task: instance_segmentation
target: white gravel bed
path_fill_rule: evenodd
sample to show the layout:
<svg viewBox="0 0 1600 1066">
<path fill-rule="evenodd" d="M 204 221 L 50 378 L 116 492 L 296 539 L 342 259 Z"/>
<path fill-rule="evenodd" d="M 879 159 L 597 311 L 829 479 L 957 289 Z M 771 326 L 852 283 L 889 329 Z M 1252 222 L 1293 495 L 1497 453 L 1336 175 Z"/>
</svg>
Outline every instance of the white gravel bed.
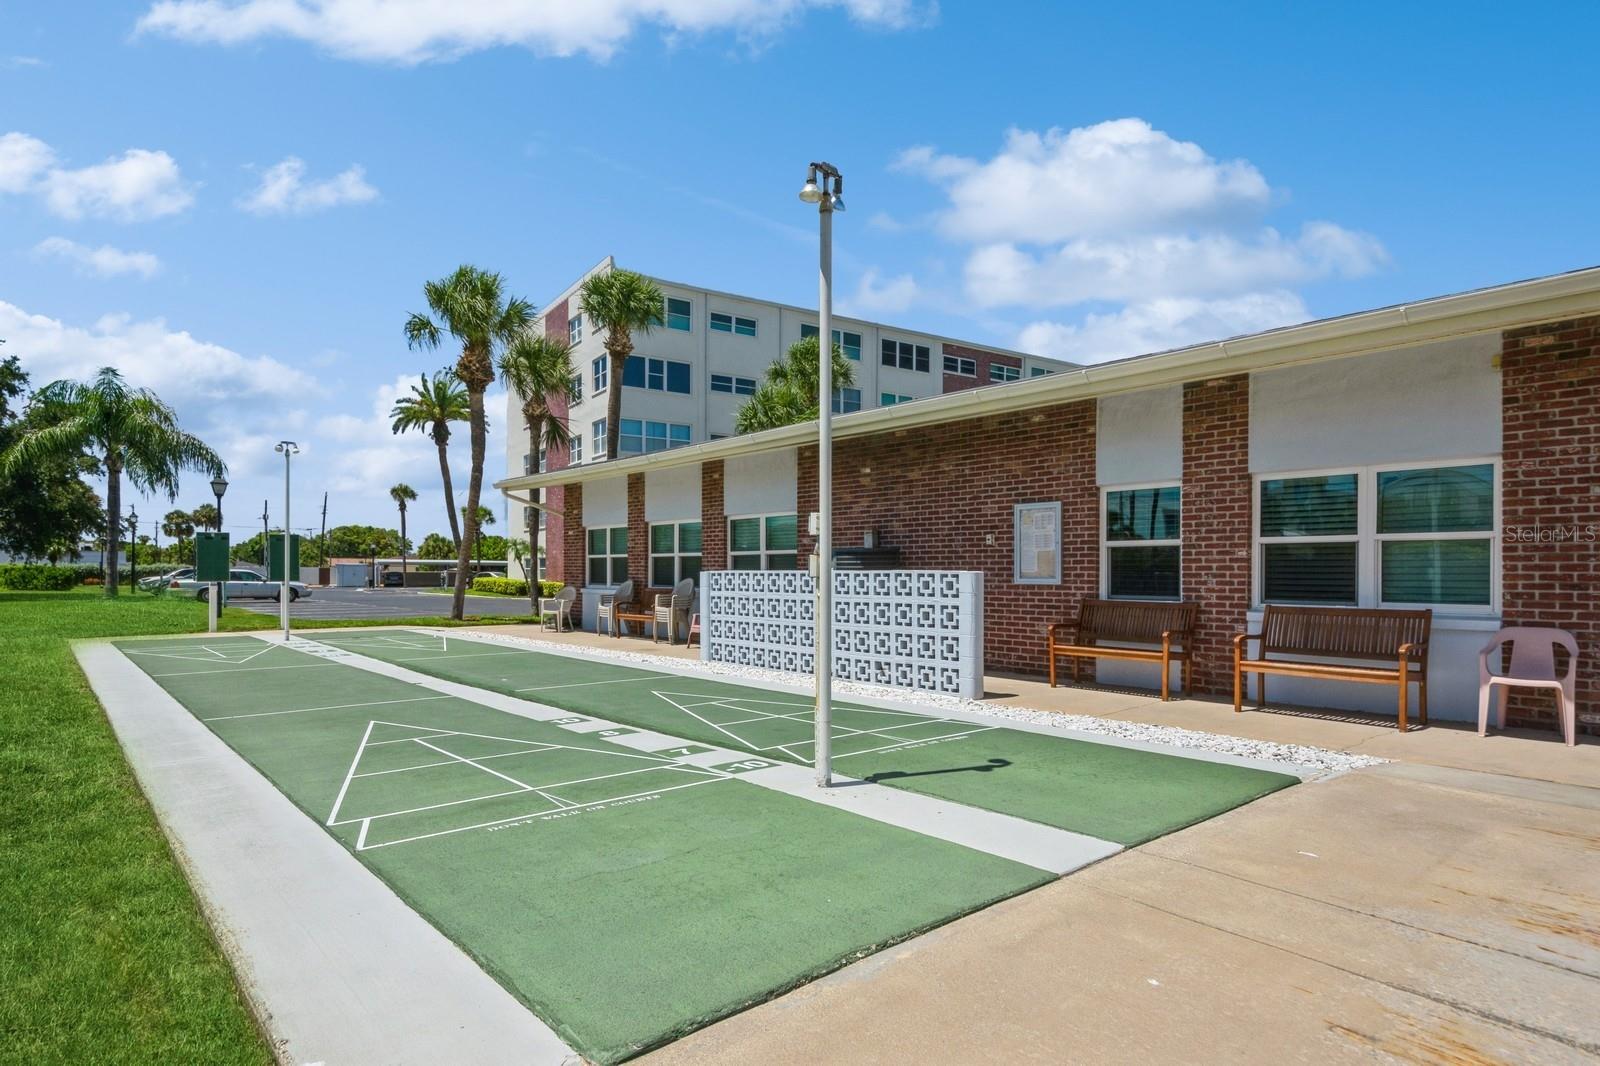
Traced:
<svg viewBox="0 0 1600 1066">
<path fill-rule="evenodd" d="M 1174 727 L 1115 720 L 1086 715 L 1000 705 L 943 694 L 875 685 L 835 679 L 834 692 L 839 695 L 900 702 L 911 701 L 931 709 L 948 709 L 1149 744 L 1158 744 L 1289 764 L 1298 768 L 1337 773 L 1385 763 L 1385 759 L 1306 746 L 1243 738 Z M 812 676 L 742 665 L 672 657 L 632 651 L 603 649 L 526 637 L 475 631 L 469 639 L 667 669 L 689 667 L 694 672 L 761 684 L 787 685 L 815 691 Z M 450 636 L 450 629 L 436 631 Z"/>
</svg>

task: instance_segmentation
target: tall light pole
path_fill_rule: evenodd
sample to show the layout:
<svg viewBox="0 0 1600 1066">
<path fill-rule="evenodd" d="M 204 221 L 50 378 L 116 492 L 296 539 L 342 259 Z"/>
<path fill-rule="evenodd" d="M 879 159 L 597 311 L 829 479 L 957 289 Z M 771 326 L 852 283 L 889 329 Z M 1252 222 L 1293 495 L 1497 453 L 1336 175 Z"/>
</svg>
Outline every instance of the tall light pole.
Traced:
<svg viewBox="0 0 1600 1066">
<path fill-rule="evenodd" d="M 221 614 L 226 596 L 226 581 L 212 583 L 210 601 L 208 605 L 208 630 L 215 633 L 219 627 Z M 216 514 L 215 529 L 219 534 L 223 528 L 222 507 L 222 500 L 229 483 L 223 474 L 219 473 L 209 482 L 216 501 Z"/>
<path fill-rule="evenodd" d="M 836 167 L 823 161 L 810 163 L 806 182 L 798 195 L 803 203 L 816 204 L 819 211 L 819 320 L 818 511 L 816 516 L 815 549 L 811 569 L 816 585 L 816 603 L 814 616 L 816 697 L 814 735 L 816 782 L 821 789 L 831 786 L 831 726 L 832 480 L 831 416 L 832 412 L 832 218 L 835 210 L 843 211 L 842 176 Z"/>
<path fill-rule="evenodd" d="M 130 507 L 128 522 L 131 530 L 129 540 L 130 572 L 130 595 L 136 594 L 138 586 L 137 581 L 138 519 L 135 507 Z"/>
<path fill-rule="evenodd" d="M 284 642 L 288 641 L 290 633 L 291 573 L 291 549 L 293 540 L 290 530 L 290 476 L 291 457 L 300 450 L 294 441 L 280 441 L 274 449 L 283 454 L 285 462 L 284 475 L 283 571 L 279 597 L 280 605 L 280 619 Z"/>
</svg>

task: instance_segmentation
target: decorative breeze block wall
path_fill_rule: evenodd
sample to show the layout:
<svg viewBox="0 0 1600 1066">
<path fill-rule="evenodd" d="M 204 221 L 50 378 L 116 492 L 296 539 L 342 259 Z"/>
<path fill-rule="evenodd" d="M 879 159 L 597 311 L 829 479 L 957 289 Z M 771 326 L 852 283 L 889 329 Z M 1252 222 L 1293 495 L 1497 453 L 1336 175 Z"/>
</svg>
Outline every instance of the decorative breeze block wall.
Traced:
<svg viewBox="0 0 1600 1066">
<path fill-rule="evenodd" d="M 976 571 L 835 571 L 834 576 L 833 673 L 836 678 L 976 698 L 983 692 L 983 573 Z M 795 673 L 814 671 L 814 582 L 806 571 L 718 571 L 702 573 L 702 656 L 705 660 L 755 666 Z"/>
</svg>

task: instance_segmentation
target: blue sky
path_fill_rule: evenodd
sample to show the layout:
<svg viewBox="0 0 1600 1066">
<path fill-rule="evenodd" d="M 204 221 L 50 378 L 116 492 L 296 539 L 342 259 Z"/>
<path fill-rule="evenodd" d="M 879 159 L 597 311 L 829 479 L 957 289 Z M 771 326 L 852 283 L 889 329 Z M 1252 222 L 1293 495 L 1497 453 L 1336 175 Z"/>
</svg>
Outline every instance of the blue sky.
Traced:
<svg viewBox="0 0 1600 1066">
<path fill-rule="evenodd" d="M 110 362 L 159 391 L 230 461 L 229 526 L 244 537 L 265 496 L 281 514 L 275 439 L 301 440 L 294 525 L 304 526 L 330 491 L 330 522 L 394 522 L 385 489 L 403 479 L 423 493 L 412 529 L 444 529 L 437 470 L 426 440 L 393 441 L 383 414 L 408 377 L 447 358 L 406 351 L 400 327 L 425 281 L 467 261 L 504 272 L 511 290 L 541 304 L 604 254 L 653 274 L 803 304 L 814 303 L 814 219 L 793 196 L 809 158 L 828 158 L 846 172 L 848 210 L 835 228 L 841 309 L 962 337 L 1090 361 L 1568 269 L 1600 262 L 1593 188 L 1600 169 L 1600 89 L 1564 45 L 1600 30 L 1594 5 L 1205 5 L 925 4 L 910 0 L 591 0 L 141 2 L 0 8 L 0 334 L 40 382 Z M 197 476 L 178 501 L 190 507 L 208 496 Z M 488 476 L 504 473 L 492 438 Z"/>
</svg>

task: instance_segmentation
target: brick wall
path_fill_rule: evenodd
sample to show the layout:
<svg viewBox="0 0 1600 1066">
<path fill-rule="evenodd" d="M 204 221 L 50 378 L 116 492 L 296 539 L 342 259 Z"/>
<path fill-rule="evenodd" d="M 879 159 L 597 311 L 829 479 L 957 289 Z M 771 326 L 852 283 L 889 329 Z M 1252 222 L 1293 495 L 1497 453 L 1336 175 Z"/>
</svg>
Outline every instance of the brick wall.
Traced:
<svg viewBox="0 0 1600 1066">
<path fill-rule="evenodd" d="M 1250 597 L 1251 559 L 1251 479 L 1248 466 L 1249 422 L 1249 377 L 1242 375 L 1185 383 L 1183 390 L 1182 483 L 1183 596 L 1200 604 L 1191 672 L 1191 689 L 1196 692 L 1232 694 L 1232 635 L 1243 630 Z"/>
<path fill-rule="evenodd" d="M 553 562 L 549 572 L 553 578 L 580 587 L 586 583 L 586 549 L 582 513 L 583 487 L 581 483 L 569 483 L 563 487 L 566 518 L 562 533 L 561 570 L 556 570 Z"/>
<path fill-rule="evenodd" d="M 834 448 L 835 546 L 859 545 L 866 530 L 877 529 L 884 545 L 902 548 L 902 564 L 910 568 L 981 570 L 985 573 L 986 667 L 1042 672 L 1045 625 L 1069 616 L 1080 598 L 1098 589 L 1098 494 L 1095 478 L 1096 403 L 1082 401 L 1035 410 L 839 441 Z M 1012 582 L 1013 503 L 1055 500 L 1063 503 L 1063 580 L 1058 586 L 1017 585 Z M 797 463 L 802 566 L 813 545 L 805 533 L 805 515 L 815 508 L 815 447 L 800 449 Z"/>
<path fill-rule="evenodd" d="M 701 463 L 702 533 L 702 570 L 717 570 L 727 568 L 727 528 L 724 500 L 724 464 L 720 459 Z"/>
<path fill-rule="evenodd" d="M 1600 712 L 1600 316 L 1506 331 L 1502 336 L 1503 499 L 1502 602 L 1505 625 L 1553 625 L 1576 635 L 1580 648 L 1577 700 L 1579 716 Z M 1509 702 L 1508 720 L 1520 724 L 1554 724 L 1554 701 L 1549 695 L 1518 693 Z M 1584 732 L 1600 733 L 1600 726 L 1579 724 Z"/>
<path fill-rule="evenodd" d="M 649 582 L 649 566 L 648 527 L 645 516 L 645 475 L 641 473 L 628 474 L 627 488 L 628 534 L 628 574 L 639 591 L 639 602 L 650 602 L 644 591 Z"/>
<path fill-rule="evenodd" d="M 944 354 L 975 359 L 976 365 L 976 377 L 967 377 L 962 375 L 943 373 L 941 390 L 946 393 L 984 386 L 992 383 L 990 377 L 990 365 L 997 364 L 1014 367 L 1021 371 L 1022 360 L 1016 357 L 951 343 L 945 341 L 941 346 Z"/>
</svg>

